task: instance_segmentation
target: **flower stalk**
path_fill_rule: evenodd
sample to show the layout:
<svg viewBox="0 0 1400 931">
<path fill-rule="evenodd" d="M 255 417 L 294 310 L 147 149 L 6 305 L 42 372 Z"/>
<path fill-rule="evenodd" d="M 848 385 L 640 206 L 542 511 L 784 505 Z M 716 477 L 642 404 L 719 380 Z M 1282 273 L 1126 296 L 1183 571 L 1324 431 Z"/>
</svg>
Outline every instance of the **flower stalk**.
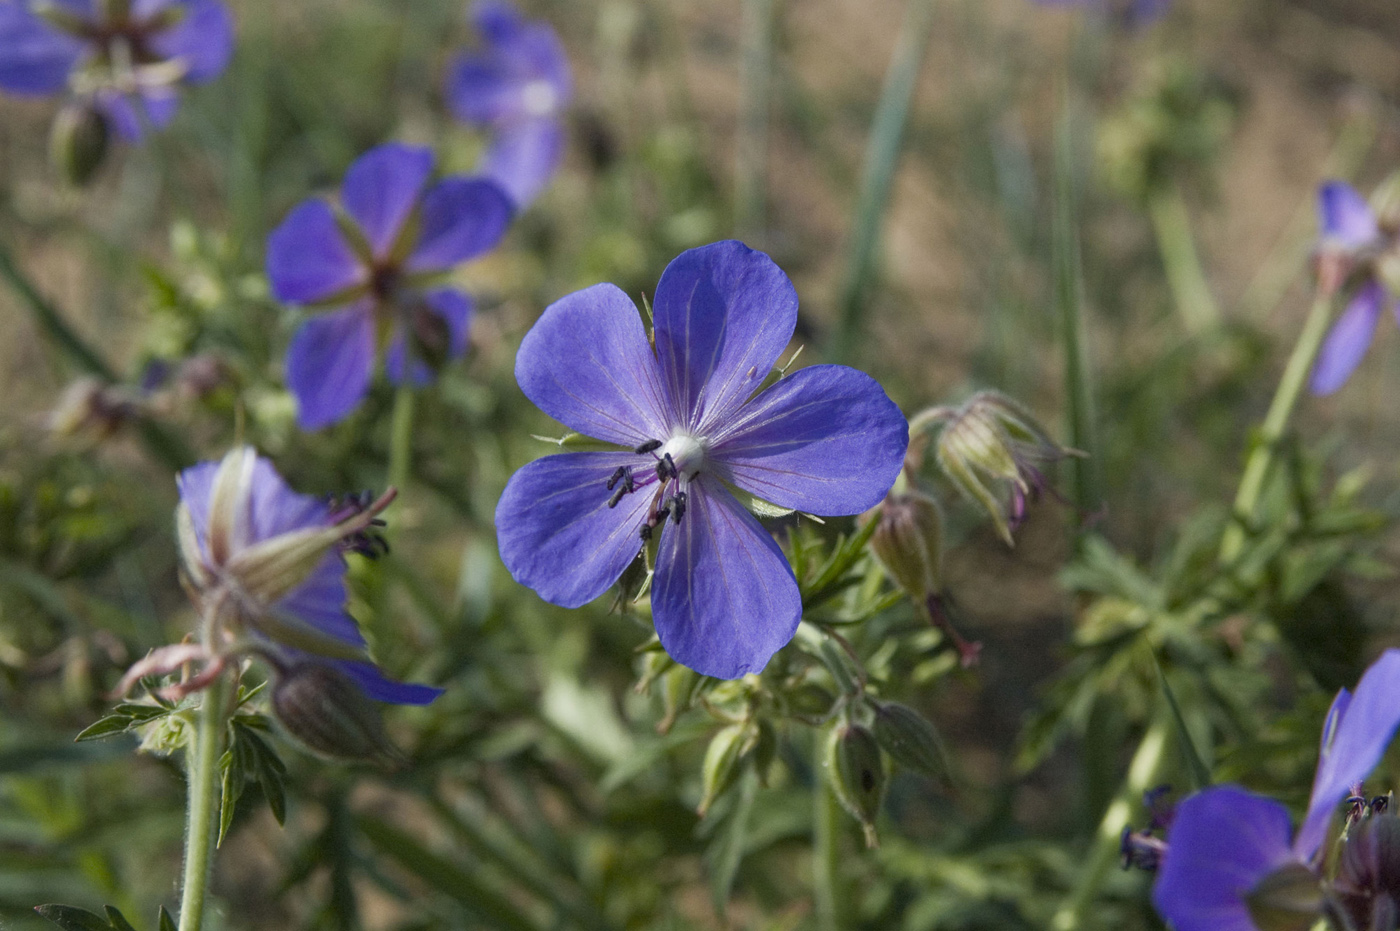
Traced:
<svg viewBox="0 0 1400 931">
<path fill-rule="evenodd" d="M 226 677 L 218 676 L 204 692 L 192 744 L 187 747 L 187 824 L 179 931 L 201 931 L 215 846 L 217 804 L 220 779 L 218 762 L 223 751 L 227 729 L 229 688 Z"/>
<path fill-rule="evenodd" d="M 396 390 L 391 422 L 390 451 L 387 478 L 387 486 L 401 490 L 406 486 L 412 464 L 412 436 L 415 402 L 413 387 L 408 384 L 401 384 Z"/>
</svg>

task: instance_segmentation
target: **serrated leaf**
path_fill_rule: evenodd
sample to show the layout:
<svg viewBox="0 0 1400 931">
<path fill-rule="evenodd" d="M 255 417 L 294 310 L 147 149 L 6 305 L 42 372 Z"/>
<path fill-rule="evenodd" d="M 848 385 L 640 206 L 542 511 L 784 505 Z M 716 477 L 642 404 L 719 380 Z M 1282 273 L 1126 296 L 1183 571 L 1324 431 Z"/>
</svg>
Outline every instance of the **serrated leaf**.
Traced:
<svg viewBox="0 0 1400 931">
<path fill-rule="evenodd" d="M 111 736 L 129 731 L 133 726 L 133 721 L 125 715 L 112 714 L 100 719 L 82 731 L 74 738 L 75 742 L 82 742 Z"/>
<path fill-rule="evenodd" d="M 159 910 L 158 925 L 158 931 L 178 931 L 176 923 L 166 908 L 162 905 Z"/>
<path fill-rule="evenodd" d="M 37 906 L 34 911 L 45 919 L 57 925 L 65 931 L 112 931 L 112 926 L 103 918 L 93 913 L 77 907 L 53 904 Z"/>
</svg>

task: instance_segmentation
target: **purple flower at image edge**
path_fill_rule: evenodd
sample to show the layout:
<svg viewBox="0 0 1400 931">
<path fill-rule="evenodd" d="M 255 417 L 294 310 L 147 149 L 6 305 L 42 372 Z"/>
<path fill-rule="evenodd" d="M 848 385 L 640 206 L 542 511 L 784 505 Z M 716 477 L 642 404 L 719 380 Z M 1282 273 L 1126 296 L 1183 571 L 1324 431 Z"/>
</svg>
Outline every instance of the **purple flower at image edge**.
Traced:
<svg viewBox="0 0 1400 931">
<path fill-rule="evenodd" d="M 1252 918 L 1249 899 L 1271 875 L 1288 868 L 1313 870 L 1337 808 L 1378 764 L 1400 723 L 1400 650 L 1388 650 L 1365 672 L 1353 695 L 1344 688 L 1337 694 L 1324 724 L 1319 761 L 1307 814 L 1290 842 L 1290 815 L 1282 804 L 1235 786 L 1213 787 L 1187 797 L 1179 804 L 1171 825 L 1168 849 L 1152 895 L 1155 907 L 1176 931 L 1261 931 Z"/>
<path fill-rule="evenodd" d="M 449 66 L 445 93 L 452 113 L 463 122 L 488 129 L 491 134 L 477 170 L 500 183 L 520 208 L 526 206 L 544 189 L 562 159 L 567 136 L 562 116 L 572 95 L 572 81 L 567 56 L 557 33 L 546 23 L 524 20 L 514 8 L 500 0 L 482 0 L 474 5 L 471 14 L 481 38 L 480 48 L 459 54 Z"/>
<path fill-rule="evenodd" d="M 730 486 L 783 508 L 825 515 L 857 515 L 881 501 L 898 475 L 908 443 L 908 423 L 877 382 L 862 372 L 840 365 L 815 365 L 786 375 L 754 397 L 794 334 L 798 299 L 786 275 L 765 255 L 732 240 L 683 252 L 663 272 L 653 303 L 654 345 L 633 302 L 613 284 L 599 284 L 552 303 L 525 337 L 517 356 L 516 377 L 528 399 L 569 429 L 620 446 L 618 450 L 550 455 L 524 466 L 511 477 L 495 512 L 501 557 L 513 577 L 553 604 L 576 608 L 602 595 L 637 557 L 644 542 L 659 535 L 650 602 L 655 629 L 669 656 L 701 673 L 727 679 L 758 671 L 795 633 L 803 608 L 793 571 L 776 541 L 730 491 Z"/>
<path fill-rule="evenodd" d="M 177 83 L 204 83 L 222 72 L 232 55 L 234 39 L 232 19 L 221 0 L 147 0 L 133 4 L 132 12 L 117 30 L 104 18 L 103 5 L 94 0 L 63 0 L 45 5 L 29 0 L 0 3 L 0 89 L 19 95 L 51 95 L 71 88 L 77 95 L 90 98 L 118 135 L 130 141 L 140 140 L 148 127 L 161 128 L 172 119 L 178 106 Z"/>
<path fill-rule="evenodd" d="M 189 515 L 199 559 L 212 568 L 234 564 L 239 554 L 284 535 L 333 528 L 344 516 L 324 500 L 292 491 L 268 460 L 243 449 L 238 466 L 247 468 L 245 484 L 233 509 L 236 513 L 230 527 L 215 530 L 226 535 L 218 544 L 225 552 L 211 551 L 211 515 L 220 507 L 215 495 L 218 472 L 224 463 L 204 462 L 180 472 L 178 483 L 181 504 Z M 287 668 L 305 662 L 331 665 L 349 677 L 366 696 L 382 702 L 417 705 L 430 703 L 444 691 L 439 688 L 389 680 L 368 657 L 367 644 L 353 618 L 347 612 L 346 563 L 340 547 L 332 547 L 299 585 L 271 605 L 259 606 L 259 612 L 279 618 L 275 629 L 309 628 L 313 633 L 365 654 L 364 660 L 329 659 L 276 640 L 257 616 L 247 620 L 254 632 Z"/>
<path fill-rule="evenodd" d="M 1387 290 L 1374 274 L 1369 274 L 1361 281 L 1344 310 L 1332 326 L 1319 351 L 1310 379 L 1310 390 L 1316 395 L 1328 395 L 1340 389 L 1360 363 L 1372 341 L 1383 310 L 1390 298 Z M 1332 181 L 1319 188 L 1319 257 L 1324 262 L 1341 262 L 1341 268 L 1347 268 L 1358 255 L 1375 248 L 1383 239 L 1378 220 L 1369 203 L 1353 188 L 1344 182 Z M 1393 305 L 1393 312 L 1400 316 L 1400 305 Z M 1344 279 L 1344 273 L 1330 272 Z"/>
<path fill-rule="evenodd" d="M 466 294 L 442 284 L 442 277 L 455 266 L 484 253 L 499 243 L 513 216 L 513 206 L 498 185 L 486 179 L 450 177 L 428 185 L 435 158 L 430 150 L 391 142 L 366 152 L 346 170 L 338 208 L 322 198 L 312 198 L 295 207 L 268 238 L 266 268 L 274 297 L 284 302 L 318 310 L 297 329 L 286 356 L 286 380 L 298 402 L 300 427 L 311 431 L 337 422 L 354 410 L 367 392 L 378 356 L 384 351 L 387 374 L 393 383 L 427 384 L 433 375 L 427 360 L 443 362 L 465 353 L 472 302 Z"/>
<path fill-rule="evenodd" d="M 1068 6 L 1092 8 L 1112 12 L 1121 12 L 1129 24 L 1136 26 L 1146 25 L 1164 16 L 1170 8 L 1171 0 L 1032 0 L 1039 5 L 1055 7 Z"/>
</svg>

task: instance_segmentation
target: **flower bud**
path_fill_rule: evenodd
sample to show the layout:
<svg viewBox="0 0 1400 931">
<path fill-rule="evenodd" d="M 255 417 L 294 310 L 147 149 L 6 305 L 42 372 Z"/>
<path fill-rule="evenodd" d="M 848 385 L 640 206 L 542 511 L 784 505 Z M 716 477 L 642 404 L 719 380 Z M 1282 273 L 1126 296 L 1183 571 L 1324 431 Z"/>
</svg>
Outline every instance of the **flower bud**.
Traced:
<svg viewBox="0 0 1400 931">
<path fill-rule="evenodd" d="M 1400 232 L 1400 170 L 1392 173 L 1375 188 L 1370 199 L 1370 205 L 1376 216 L 1378 225 L 1385 234 L 1393 236 Z"/>
<path fill-rule="evenodd" d="M 1261 931 L 1307 931 L 1312 928 L 1322 914 L 1323 893 L 1317 876 L 1303 864 L 1294 862 L 1266 875 L 1245 896 L 1246 905 L 1254 925 Z"/>
<path fill-rule="evenodd" d="M 757 731 L 746 722 L 727 725 L 714 736 L 708 746 L 702 766 L 702 799 L 696 812 L 703 817 L 717 798 L 731 786 L 739 774 L 743 757 L 757 739 Z"/>
<path fill-rule="evenodd" d="M 868 543 L 872 552 L 895 582 L 912 598 L 920 602 L 941 589 L 942 525 L 941 512 L 935 500 L 919 492 L 891 494 L 876 508 L 874 519 L 879 522 Z"/>
<path fill-rule="evenodd" d="M 69 101 L 58 112 L 51 127 L 50 146 L 51 163 L 62 179 L 69 184 L 80 187 L 89 183 L 105 159 L 109 146 L 110 129 L 105 118 L 90 99 Z"/>
<path fill-rule="evenodd" d="M 107 439 L 138 416 L 140 409 L 138 401 L 122 388 L 104 383 L 94 378 L 82 378 L 71 384 L 61 396 L 56 407 L 47 416 L 47 427 L 57 436 L 76 438 L 97 442 Z"/>
<path fill-rule="evenodd" d="M 905 705 L 891 702 L 875 704 L 874 735 L 879 744 L 897 764 L 931 778 L 943 778 L 947 773 L 947 759 L 939 734 L 932 724 L 917 712 Z"/>
<path fill-rule="evenodd" d="M 1360 817 L 1349 829 L 1341 853 L 1334 889 L 1356 928 L 1395 928 L 1400 917 L 1400 818 L 1384 812 L 1388 799 L 1381 797 L 1379 807 L 1374 803 Z"/>
<path fill-rule="evenodd" d="M 406 761 L 386 736 L 378 706 L 360 690 L 346 674 L 326 663 L 304 662 L 292 667 L 279 675 L 273 688 L 271 704 L 276 718 L 291 735 L 313 752 L 336 759 L 370 761 L 386 768 L 397 768 Z"/>
<path fill-rule="evenodd" d="M 832 788 L 840 804 L 861 823 L 868 848 L 879 846 L 874 824 L 880 809 L 886 783 L 886 777 L 879 745 L 870 730 L 858 724 L 846 724 L 832 728 L 828 741 L 826 763 Z"/>
</svg>

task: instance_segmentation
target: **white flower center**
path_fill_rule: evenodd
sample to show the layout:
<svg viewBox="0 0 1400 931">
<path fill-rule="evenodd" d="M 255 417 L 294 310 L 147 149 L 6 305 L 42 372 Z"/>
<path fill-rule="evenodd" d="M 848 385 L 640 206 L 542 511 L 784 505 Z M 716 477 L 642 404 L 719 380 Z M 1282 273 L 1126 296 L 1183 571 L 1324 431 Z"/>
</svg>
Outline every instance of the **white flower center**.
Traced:
<svg viewBox="0 0 1400 931">
<path fill-rule="evenodd" d="M 671 437 L 656 454 L 663 460 L 669 455 L 678 477 L 688 481 L 694 477 L 703 467 L 708 446 L 707 437 L 696 437 L 686 434 L 678 434 Z"/>
<path fill-rule="evenodd" d="M 521 91 L 521 100 L 525 115 L 533 117 L 541 117 L 551 115 L 557 109 L 559 100 L 554 88 L 547 80 L 537 79 L 527 84 Z"/>
</svg>

